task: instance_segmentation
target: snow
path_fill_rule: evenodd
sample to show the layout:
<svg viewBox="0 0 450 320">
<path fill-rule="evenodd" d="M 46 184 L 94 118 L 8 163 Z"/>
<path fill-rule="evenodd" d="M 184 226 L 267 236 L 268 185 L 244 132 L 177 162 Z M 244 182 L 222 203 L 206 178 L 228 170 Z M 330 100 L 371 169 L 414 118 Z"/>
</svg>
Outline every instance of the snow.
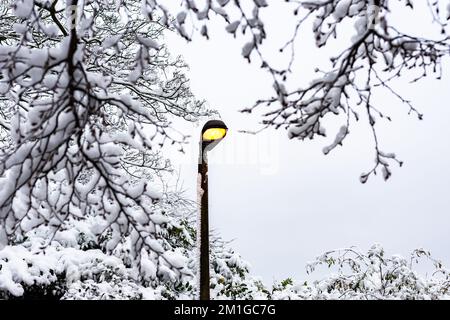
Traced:
<svg viewBox="0 0 450 320">
<path fill-rule="evenodd" d="M 102 47 L 105 49 L 108 49 L 114 46 L 116 46 L 122 37 L 122 35 L 118 34 L 120 35 L 115 35 L 109 36 L 104 39 L 102 43 Z"/>
<path fill-rule="evenodd" d="M 268 5 L 267 1 L 265 0 L 254 0 L 255 3 L 257 7 L 267 7 Z"/>
<path fill-rule="evenodd" d="M 240 20 L 236 21 L 235 21 L 231 23 L 226 26 L 226 31 L 230 33 L 235 33 L 240 24 Z"/>
<path fill-rule="evenodd" d="M 146 183 L 142 180 L 141 180 L 129 186 L 127 191 L 128 195 L 132 198 L 138 198 L 143 194 Z"/>
<path fill-rule="evenodd" d="M 367 18 L 365 17 L 361 17 L 357 19 L 354 24 L 354 27 L 357 32 L 352 38 L 352 42 L 355 43 L 361 39 L 367 31 L 368 25 Z"/>
<path fill-rule="evenodd" d="M 5 226 L 0 221 L 0 250 L 1 250 L 7 245 L 8 241 L 7 237 L 6 230 Z"/>
<path fill-rule="evenodd" d="M 337 3 L 334 13 L 333 11 L 333 16 L 337 19 L 335 20 L 340 20 L 346 16 L 348 14 L 351 3 L 352 5 L 352 0 L 342 0 Z"/>
<path fill-rule="evenodd" d="M 359 1 L 353 2 L 352 0 L 352 3 L 348 11 L 349 12 L 349 16 L 354 16 L 359 14 L 364 7 L 365 6 L 365 2 L 363 1 Z"/>
<path fill-rule="evenodd" d="M 52 24 L 43 24 L 42 27 L 43 32 L 49 37 L 55 37 L 61 34 L 61 30 L 59 28 Z"/>
<path fill-rule="evenodd" d="M 306 121 L 302 124 L 290 127 L 288 131 L 288 137 L 291 139 L 298 137 L 298 138 L 303 139 L 309 136 L 310 134 L 308 131 L 317 121 L 319 118 L 319 114 L 314 114 L 306 119 Z"/>
<path fill-rule="evenodd" d="M 179 268 L 177 269 L 183 268 L 186 266 L 187 262 L 187 258 L 184 256 L 179 252 L 168 251 L 163 254 L 164 259 L 168 261 L 174 268 Z"/>
<path fill-rule="evenodd" d="M 4 95 L 8 94 L 7 93 L 10 89 L 9 85 L 5 83 L 0 83 L 0 94 Z"/>
<path fill-rule="evenodd" d="M 168 217 L 162 214 L 157 214 L 155 213 L 150 215 L 150 218 L 154 224 L 159 225 L 166 223 L 169 221 Z"/>
<path fill-rule="evenodd" d="M 154 280 L 157 278 L 157 268 L 154 262 L 150 260 L 147 253 L 145 251 L 142 253 L 141 266 L 142 276 L 147 280 L 149 281 Z"/>
<path fill-rule="evenodd" d="M 0 296 L 6 292 L 9 296 L 21 297 L 30 286 L 45 288 L 59 287 L 63 299 L 165 299 L 169 297 L 181 299 L 193 299 L 196 295 L 195 290 L 176 292 L 168 292 L 166 286 L 177 281 L 177 271 L 195 267 L 195 259 L 192 253 L 196 246 L 180 247 L 173 252 L 166 251 L 157 262 L 153 253 L 142 250 L 139 270 L 143 283 L 139 282 L 136 277 L 136 269 L 129 267 L 129 238 L 116 249 L 114 255 L 108 255 L 98 249 L 89 249 L 84 246 L 97 241 L 94 236 L 84 234 L 99 222 L 93 216 L 88 221 L 72 221 L 62 235 L 54 238 L 48 246 L 44 246 L 51 231 L 49 227 L 41 227 L 28 234 L 28 240 L 20 245 L 7 246 L 0 251 Z M 418 249 L 411 253 L 412 260 L 398 255 L 387 256 L 382 245 L 376 244 L 364 253 L 356 248 L 346 248 L 329 251 L 318 257 L 307 266 L 310 273 L 323 264 L 333 269 L 330 274 L 320 280 L 309 283 L 291 281 L 275 282 L 272 287 L 265 287 L 258 278 L 252 277 L 249 273 L 249 264 L 233 251 L 223 246 L 222 240 L 213 237 L 211 243 L 211 271 L 212 299 L 355 299 L 447 299 L 446 289 L 446 279 L 447 271 L 423 249 Z M 415 260 L 430 259 L 444 276 L 423 277 L 412 268 Z M 185 278 L 191 285 L 197 281 L 196 277 Z M 80 238 L 76 243 L 70 241 L 74 236 Z"/>
<path fill-rule="evenodd" d="M 14 12 L 17 17 L 24 18 L 28 18 L 31 14 L 33 10 L 34 6 L 34 1 L 32 0 L 18 0 L 20 1 L 16 1 L 16 5 L 14 7 Z"/>
<path fill-rule="evenodd" d="M 188 14 L 184 11 L 183 11 L 179 13 L 176 18 L 177 18 L 177 21 L 180 25 L 184 23 L 186 19 L 187 15 Z"/>
<path fill-rule="evenodd" d="M 341 127 L 335 138 L 334 142 L 330 145 L 324 148 L 323 151 L 323 152 L 326 156 L 328 153 L 339 145 L 341 145 L 346 136 L 349 134 L 349 130 L 347 126 L 345 125 L 343 126 L 341 126 Z"/>
<path fill-rule="evenodd" d="M 415 41 L 409 41 L 405 40 L 402 44 L 402 46 L 405 50 L 409 51 L 413 51 L 417 50 L 418 46 L 418 43 Z"/>
<path fill-rule="evenodd" d="M 223 7 L 227 5 L 230 1 L 231 0 L 218 0 L 216 1 L 220 4 L 219 5 Z"/>
<path fill-rule="evenodd" d="M 152 251 L 163 254 L 165 251 L 163 247 L 159 241 L 155 239 L 152 239 L 146 238 L 146 243 Z"/>
<path fill-rule="evenodd" d="M 255 43 L 253 41 L 249 41 L 251 42 L 246 43 L 243 48 L 242 51 L 242 55 L 243 57 L 248 59 L 250 56 L 252 52 L 255 48 Z"/>
<path fill-rule="evenodd" d="M 145 37 L 138 35 L 137 37 L 138 41 L 144 45 L 145 46 L 151 49 L 159 50 L 160 49 L 160 45 L 154 40 L 150 38 L 146 37 Z"/>
<path fill-rule="evenodd" d="M 173 11 L 152 0 L 144 1 L 136 8 L 131 1 L 128 5 L 130 9 L 141 9 L 146 18 L 139 17 L 122 8 L 112 13 L 120 15 L 120 27 L 112 26 L 125 34 L 105 36 L 83 6 L 111 4 L 103 1 L 91 2 L 81 1 L 78 12 L 87 13 L 78 17 L 76 34 L 84 39 L 73 39 L 75 34 L 60 40 L 62 33 L 57 26 L 34 10 L 35 0 L 16 0 L 13 12 L 21 23 L 11 24 L 11 29 L 21 35 L 20 42 L 13 38 L 7 41 L 14 44 L 0 46 L 1 92 L 11 98 L 16 110 L 10 122 L 12 145 L 2 153 L 0 187 L 0 292 L 20 297 L 32 285 L 47 287 L 63 277 L 68 297 L 79 297 L 80 290 L 89 298 L 171 297 L 196 296 L 191 292 L 176 292 L 175 285 L 193 283 L 198 279 L 188 277 L 198 265 L 194 236 L 199 227 L 178 223 L 176 237 L 173 205 L 166 203 L 163 211 L 154 200 L 163 201 L 155 190 L 149 190 L 150 180 L 129 176 L 122 168 L 128 150 L 143 152 L 152 150 L 158 139 L 171 139 L 170 114 L 187 112 L 186 118 L 195 119 L 203 114 L 192 107 L 198 102 L 190 93 L 183 77 L 170 77 L 176 71 L 163 67 L 170 61 L 165 58 L 157 37 L 145 36 L 149 17 L 159 17 L 162 24 L 173 29 L 186 38 L 191 38 L 184 26 L 187 18 L 206 20 L 210 13 L 216 13 L 227 20 L 226 32 L 235 34 L 241 25 L 246 39 L 242 54 L 247 60 L 265 39 L 264 23 L 259 18 L 260 8 L 269 6 L 267 0 L 254 0 L 251 15 L 246 17 L 227 10 L 232 6 L 236 9 L 238 3 L 227 0 L 210 1 L 204 9 L 197 12 L 193 1 L 184 2 L 183 11 Z M 327 112 L 339 114 L 341 96 L 352 79 L 346 75 L 338 77 L 335 69 L 312 83 L 319 88 L 318 94 L 300 101 L 302 118 L 288 129 L 289 137 L 303 139 L 324 133 L 320 121 Z M 255 279 L 248 275 L 249 266 L 234 252 L 218 243 L 212 250 L 214 295 L 218 297 L 239 298 L 265 297 Z M 318 45 L 324 45 L 338 22 L 348 16 L 356 16 L 354 43 L 367 33 L 367 1 L 347 0 L 324 2 L 304 2 L 303 6 L 310 9 L 319 5 L 313 26 Z M 355 273 L 343 280 L 338 272 L 313 286 L 283 285 L 273 296 L 281 298 L 334 298 L 343 292 L 336 289 L 338 284 L 353 285 L 349 280 Z M 393 65 L 394 56 L 386 42 L 372 36 L 367 38 L 367 49 L 382 48 L 387 65 Z M 439 289 L 440 281 L 413 278 L 411 288 L 419 292 L 419 297 L 432 297 L 433 293 L 423 291 L 428 286 Z M 371 292 L 378 290 L 383 283 L 375 268 L 368 268 L 363 284 Z M 418 43 L 409 37 L 399 36 L 394 44 L 400 48 L 403 55 L 417 53 Z M 275 80 L 275 86 L 281 106 L 292 106 L 287 89 L 281 81 Z M 412 274 L 401 257 L 395 256 L 388 262 L 397 267 L 390 270 L 404 277 Z M 340 128 L 333 143 L 323 150 L 326 154 L 342 142 L 350 129 L 345 125 Z M 380 152 L 383 176 L 386 180 L 390 174 L 386 159 L 396 159 L 394 154 Z M 382 266 L 375 256 L 384 254 L 376 245 L 364 258 L 378 267 Z M 37 34 L 56 38 L 39 43 L 28 31 L 32 29 Z M 129 24 L 144 26 L 141 33 L 129 32 Z M 199 175 L 198 180 L 198 194 L 199 202 L 203 192 Z M 250 291 L 233 292 L 233 288 L 244 286 Z M 92 225 L 71 219 L 92 219 Z M 110 108 L 120 109 L 112 120 Z M 366 49 L 361 46 L 357 53 L 364 57 Z M 206 34 L 208 21 L 203 22 L 202 32 Z M 77 11 L 67 0 L 67 10 Z M 362 297 L 359 292 L 351 292 L 350 297 Z M 148 133 L 150 127 L 156 131 L 155 137 Z M 71 46 L 74 40 L 78 43 L 75 52 Z M 403 290 L 395 297 L 405 297 Z M 144 282 L 138 282 L 139 275 L 143 276 Z M 450 3 L 446 9 L 450 17 Z M 70 19 L 65 19 L 72 28 Z"/>
<path fill-rule="evenodd" d="M 28 27 L 24 24 L 15 23 L 13 26 L 13 30 L 17 33 L 20 34 L 24 34 L 28 31 Z"/>
<path fill-rule="evenodd" d="M 145 300 L 156 300 L 156 298 L 155 291 L 153 289 L 149 288 L 140 288 L 140 291 L 142 295 L 142 299 Z"/>
</svg>

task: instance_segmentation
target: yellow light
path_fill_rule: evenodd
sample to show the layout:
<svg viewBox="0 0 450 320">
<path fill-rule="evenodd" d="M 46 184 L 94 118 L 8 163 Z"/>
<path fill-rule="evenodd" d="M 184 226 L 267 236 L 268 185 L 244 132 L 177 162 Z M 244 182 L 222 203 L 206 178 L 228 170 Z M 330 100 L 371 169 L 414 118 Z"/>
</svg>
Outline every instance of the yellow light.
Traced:
<svg viewBox="0 0 450 320">
<path fill-rule="evenodd" d="M 226 135 L 227 131 L 226 129 L 222 128 L 209 128 L 211 129 L 207 129 L 203 134 L 203 140 L 206 141 L 212 141 L 216 140 L 221 139 Z"/>
</svg>

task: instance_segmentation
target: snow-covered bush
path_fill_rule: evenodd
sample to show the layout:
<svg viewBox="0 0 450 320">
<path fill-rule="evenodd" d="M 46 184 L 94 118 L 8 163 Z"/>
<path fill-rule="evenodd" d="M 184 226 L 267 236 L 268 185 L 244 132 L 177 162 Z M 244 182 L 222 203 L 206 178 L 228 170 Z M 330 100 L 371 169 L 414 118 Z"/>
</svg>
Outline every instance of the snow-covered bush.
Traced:
<svg viewBox="0 0 450 320">
<path fill-rule="evenodd" d="M 385 251 L 380 245 L 376 244 L 366 252 L 359 251 L 355 248 L 351 248 L 329 251 L 320 256 L 313 262 L 308 265 L 307 269 L 310 274 L 319 266 L 329 267 L 333 272 L 322 279 L 311 283 L 296 284 L 290 279 L 275 287 L 271 295 L 272 299 L 316 299 L 320 300 L 335 299 L 370 300 L 389 299 L 412 300 L 425 300 L 450 299 L 450 271 L 445 269 L 440 261 L 434 259 L 429 252 L 423 249 L 417 249 L 413 251 L 408 259 L 398 255 L 386 256 Z M 433 271 L 429 276 L 422 276 L 415 268 L 420 263 L 431 263 Z"/>
<path fill-rule="evenodd" d="M 196 32 L 207 38 L 213 37 L 209 25 L 223 20 L 225 31 L 242 42 L 241 55 L 248 61 L 256 61 L 259 66 L 270 75 L 273 83 L 274 94 L 268 98 L 263 93 L 253 106 L 242 106 L 243 113 L 258 112 L 262 119 L 263 128 L 285 128 L 290 139 L 306 140 L 328 135 L 325 125 L 326 119 L 331 118 L 341 123 L 341 127 L 323 151 L 326 155 L 342 144 L 357 123 L 363 122 L 370 130 L 375 159 L 373 167 L 360 175 L 360 182 L 365 183 L 371 175 L 378 173 L 386 180 L 392 176 L 392 165 L 403 165 L 395 153 L 383 151 L 376 123 L 383 121 L 392 122 L 390 105 L 375 105 L 377 96 L 385 94 L 405 104 L 405 112 L 423 120 L 423 114 L 396 88 L 397 80 L 403 78 L 413 82 L 431 76 L 441 79 L 444 59 L 449 57 L 450 33 L 449 0 L 418 1 L 406 0 L 319 0 L 301 1 L 295 0 L 277 1 L 181 0 L 175 4 L 160 0 L 142 0 L 144 14 L 150 18 L 161 17 L 160 22 L 174 29 L 187 40 L 193 40 Z M 318 48 L 329 49 L 329 63 L 316 66 L 315 78 L 303 83 L 302 77 L 294 81 L 292 75 L 298 73 L 295 63 L 304 49 L 299 43 L 307 38 L 304 33 L 312 33 L 313 44 Z M 271 32 L 272 24 L 279 24 L 280 19 L 274 19 L 271 10 L 277 10 L 285 6 L 294 15 L 283 20 L 284 24 L 292 23 L 291 30 L 285 38 L 279 32 Z M 417 12 L 428 19 L 431 32 L 416 32 L 413 23 L 404 24 L 404 20 L 417 22 Z M 275 39 L 285 41 L 278 56 L 265 45 Z"/>
<path fill-rule="evenodd" d="M 157 269 L 151 267 L 146 269 L 146 277 L 139 277 L 140 271 L 130 263 L 130 258 L 126 255 L 127 240 L 122 243 L 123 247 L 112 254 L 105 254 L 101 249 L 101 241 L 94 240 L 85 235 L 89 228 L 95 225 L 95 218 L 81 223 L 75 220 L 66 231 L 65 237 L 55 238 L 48 247 L 42 247 L 49 233 L 41 227 L 21 244 L 7 247 L 0 251 L 0 299 L 127 299 L 197 299 L 196 261 L 195 234 L 193 227 L 176 227 L 176 236 L 170 238 L 176 243 L 183 244 L 178 248 L 184 257 L 186 266 L 195 276 L 188 277 L 172 286 L 166 281 L 159 281 L 153 272 Z M 367 252 L 361 252 L 354 248 L 343 249 L 326 252 L 306 267 L 310 274 L 318 267 L 330 267 L 331 273 L 321 279 L 309 283 L 296 281 L 290 278 L 267 287 L 261 280 L 251 275 L 249 265 L 224 242 L 217 236 L 212 242 L 211 299 L 271 299 L 316 300 L 341 299 L 364 300 L 394 299 L 425 300 L 450 299 L 450 272 L 442 266 L 441 262 L 432 258 L 430 253 L 422 249 L 414 250 L 408 260 L 398 255 L 386 256 L 383 248 L 379 245 L 375 245 Z M 431 263 L 435 270 L 430 275 L 424 276 L 414 269 L 420 262 Z M 188 223 L 184 219 L 181 225 Z"/>
<path fill-rule="evenodd" d="M 26 234 L 26 237 L 0 251 L 0 298 L 42 298 L 65 299 L 193 299 L 197 297 L 197 257 L 195 222 L 192 215 L 195 203 L 186 202 L 174 194 L 166 197 L 160 208 L 167 219 L 167 232 L 164 236 L 174 249 L 168 259 L 179 268 L 185 269 L 186 276 L 179 279 L 168 270 L 161 271 L 150 257 L 151 253 L 143 250 L 141 264 L 135 264 L 131 252 L 132 245 L 129 237 L 123 239 L 112 253 L 108 253 L 105 247 L 107 240 L 93 232 L 98 224 L 99 217 L 91 216 L 82 220 L 70 219 L 56 235 L 49 227 L 41 226 Z M 250 276 L 248 265 L 218 237 L 214 237 L 212 243 L 212 298 L 237 299 L 261 297 L 255 288 L 257 281 Z M 166 272 L 165 277 L 157 274 L 162 272 Z"/>
</svg>

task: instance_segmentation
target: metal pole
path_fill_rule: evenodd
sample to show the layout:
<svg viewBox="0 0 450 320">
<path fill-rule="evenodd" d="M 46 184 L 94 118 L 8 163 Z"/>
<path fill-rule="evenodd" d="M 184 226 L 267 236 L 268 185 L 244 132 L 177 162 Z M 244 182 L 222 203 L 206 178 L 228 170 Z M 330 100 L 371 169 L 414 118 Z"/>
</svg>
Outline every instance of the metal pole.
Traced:
<svg viewBox="0 0 450 320">
<path fill-rule="evenodd" d="M 208 175 L 207 150 L 201 141 L 200 143 L 200 155 L 198 167 L 198 171 L 200 182 L 200 190 L 198 190 L 200 197 L 200 263 L 200 300 L 210 300 L 210 274 L 209 251 L 209 219 L 208 196 Z"/>
<path fill-rule="evenodd" d="M 208 195 L 208 167 L 207 152 L 216 146 L 225 136 L 227 132 L 227 128 L 223 121 L 217 120 L 209 120 L 203 127 L 200 139 L 199 151 L 198 174 L 198 202 L 200 207 L 199 210 L 199 231 L 197 229 L 199 250 L 199 290 L 200 300 L 210 300 L 210 261 L 209 256 L 210 252 L 209 233 L 209 218 Z M 213 130 L 213 131 L 208 134 L 208 130 Z"/>
</svg>

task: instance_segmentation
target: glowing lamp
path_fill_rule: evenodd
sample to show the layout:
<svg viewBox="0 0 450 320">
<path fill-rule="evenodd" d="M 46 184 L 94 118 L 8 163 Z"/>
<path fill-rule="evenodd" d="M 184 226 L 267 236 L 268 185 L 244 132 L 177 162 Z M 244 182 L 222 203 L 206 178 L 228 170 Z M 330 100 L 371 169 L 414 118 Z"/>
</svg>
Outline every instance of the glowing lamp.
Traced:
<svg viewBox="0 0 450 320">
<path fill-rule="evenodd" d="M 212 141 L 216 140 L 221 139 L 226 135 L 227 131 L 226 129 L 222 128 L 212 128 L 205 131 L 202 136 L 204 141 Z"/>
<path fill-rule="evenodd" d="M 207 122 L 204 126 L 202 130 L 202 141 L 205 142 L 211 142 L 216 141 L 222 139 L 226 136 L 227 132 L 228 129 L 223 121 L 217 120 L 212 120 Z"/>
</svg>

